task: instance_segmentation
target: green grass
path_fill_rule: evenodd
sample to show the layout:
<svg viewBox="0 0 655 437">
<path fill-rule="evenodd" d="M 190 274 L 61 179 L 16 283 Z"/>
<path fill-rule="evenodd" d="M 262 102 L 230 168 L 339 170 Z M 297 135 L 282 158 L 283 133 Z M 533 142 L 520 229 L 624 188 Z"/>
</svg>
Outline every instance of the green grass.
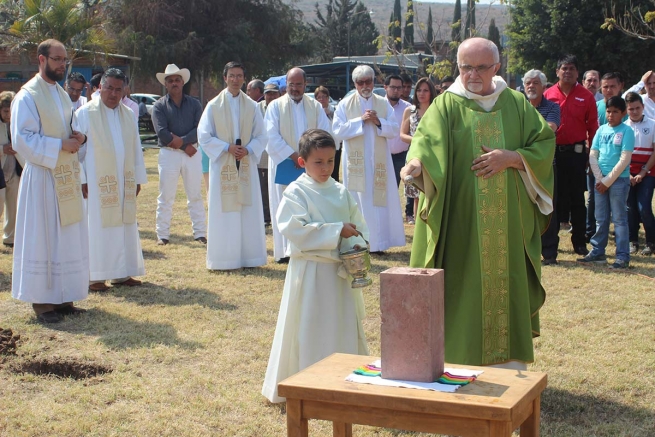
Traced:
<svg viewBox="0 0 655 437">
<path fill-rule="evenodd" d="M 157 149 L 144 152 L 150 181 L 140 194 L 138 216 L 147 271 L 143 287 L 115 289 L 105 294 L 92 294 L 79 305 L 90 310 L 87 314 L 50 327 L 37 324 L 29 305 L 10 298 L 11 250 L 0 248 L 0 328 L 10 328 L 22 337 L 17 356 L 0 356 L 0 436 L 286 436 L 285 408 L 268 404 L 260 392 L 275 327 L 286 267 L 273 262 L 270 228 L 268 234 L 269 264 L 261 268 L 228 273 L 208 272 L 205 267 L 205 247 L 193 241 L 181 182 L 173 218 L 171 245 L 157 247 L 154 229 L 157 188 Z M 541 314 L 542 337 L 535 341 L 536 361 L 529 369 L 548 373 L 549 385 L 542 397 L 542 436 L 655 436 L 655 285 L 652 278 L 655 258 L 634 256 L 629 272 L 612 272 L 607 268 L 577 264 L 567 234 L 561 233 L 560 265 L 543 268 L 543 280 L 548 296 Z M 391 267 L 408 264 L 410 244 L 373 259 L 373 285 L 364 291 L 368 317 L 363 321 L 372 355 L 379 354 L 379 272 Z M 81 380 L 17 372 L 29 363 L 42 360 L 108 367 L 113 371 Z M 355 436 L 423 435 L 372 427 L 354 426 Z M 329 423 L 311 420 L 310 433 L 317 436 L 333 435 Z M 409 242 L 414 227 L 405 227 Z"/>
</svg>

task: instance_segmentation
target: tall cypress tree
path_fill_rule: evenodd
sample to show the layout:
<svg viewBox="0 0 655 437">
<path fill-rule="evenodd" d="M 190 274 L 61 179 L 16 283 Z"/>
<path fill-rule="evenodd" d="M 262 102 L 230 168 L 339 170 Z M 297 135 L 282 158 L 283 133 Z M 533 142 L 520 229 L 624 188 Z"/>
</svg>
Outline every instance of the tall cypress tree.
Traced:
<svg viewBox="0 0 655 437">
<path fill-rule="evenodd" d="M 401 7 L 400 0 L 395 0 L 391 26 L 390 30 L 390 34 L 393 39 L 393 45 L 396 51 L 401 52 L 402 50 L 402 24 Z"/>
<path fill-rule="evenodd" d="M 456 0 L 453 19 L 453 24 L 451 36 L 451 41 L 461 41 L 462 36 L 461 33 L 462 26 L 461 25 L 462 10 L 461 9 L 461 0 Z"/>
<path fill-rule="evenodd" d="M 405 50 L 409 52 L 413 52 L 414 42 L 414 29 L 413 25 L 414 15 L 413 0 L 408 0 L 407 5 L 407 12 L 405 25 L 404 30 L 404 36 L 403 45 Z"/>
<path fill-rule="evenodd" d="M 467 9 L 466 24 L 462 38 L 463 39 L 469 38 L 475 35 L 475 28 L 476 24 L 475 15 L 475 0 L 467 0 Z"/>
<path fill-rule="evenodd" d="M 433 20 L 432 18 L 431 7 L 429 7 L 429 10 L 427 22 L 426 45 L 432 50 L 430 51 L 434 52 L 433 48 L 434 40 L 434 34 L 432 22 Z"/>
</svg>

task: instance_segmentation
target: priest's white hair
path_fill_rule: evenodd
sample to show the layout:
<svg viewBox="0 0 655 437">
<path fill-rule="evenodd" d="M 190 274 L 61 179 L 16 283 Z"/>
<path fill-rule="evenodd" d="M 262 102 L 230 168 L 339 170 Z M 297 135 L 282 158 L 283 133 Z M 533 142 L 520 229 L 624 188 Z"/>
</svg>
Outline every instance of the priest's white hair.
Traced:
<svg viewBox="0 0 655 437">
<path fill-rule="evenodd" d="M 352 73 L 352 80 L 355 82 L 362 79 L 369 78 L 374 79 L 375 74 L 373 69 L 367 65 L 360 65 L 355 68 Z"/>
</svg>

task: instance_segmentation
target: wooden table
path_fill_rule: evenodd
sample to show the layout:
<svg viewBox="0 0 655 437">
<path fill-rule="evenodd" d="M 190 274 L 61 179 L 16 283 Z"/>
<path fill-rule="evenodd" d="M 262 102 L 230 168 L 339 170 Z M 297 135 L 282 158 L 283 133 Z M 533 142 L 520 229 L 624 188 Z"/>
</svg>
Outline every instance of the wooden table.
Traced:
<svg viewBox="0 0 655 437">
<path fill-rule="evenodd" d="M 346 376 L 359 366 L 376 361 L 376 357 L 341 354 L 334 354 L 278 384 L 279 395 L 287 398 L 287 414 L 288 436 L 299 437 L 308 436 L 308 418 L 333 421 L 333 436 L 352 437 L 352 423 L 398 429 L 463 436 L 509 437 L 520 425 L 520 437 L 538 437 L 540 421 L 540 396 L 547 384 L 547 375 L 543 373 L 508 370 L 484 367 L 448 365 L 446 366 L 485 370 L 475 382 L 460 388 L 456 393 L 449 393 L 352 383 L 345 381 Z"/>
</svg>

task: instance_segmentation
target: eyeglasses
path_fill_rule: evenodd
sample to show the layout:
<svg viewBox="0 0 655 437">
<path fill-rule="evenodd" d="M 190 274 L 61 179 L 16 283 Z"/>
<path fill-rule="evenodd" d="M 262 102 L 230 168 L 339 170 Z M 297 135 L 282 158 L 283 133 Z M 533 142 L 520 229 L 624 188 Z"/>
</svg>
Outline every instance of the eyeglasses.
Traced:
<svg viewBox="0 0 655 437">
<path fill-rule="evenodd" d="M 67 89 L 69 93 L 73 93 L 80 94 L 83 92 L 83 88 L 77 89 L 70 86 L 68 86 Z"/>
<path fill-rule="evenodd" d="M 363 86 L 372 85 L 373 81 L 373 79 L 367 79 L 363 80 L 357 81 L 355 83 L 359 86 Z"/>
<path fill-rule="evenodd" d="M 389 86 L 391 85 L 387 86 L 387 88 L 393 91 L 398 91 L 402 89 L 404 87 L 400 86 Z"/>
<path fill-rule="evenodd" d="M 68 58 L 55 57 L 55 58 L 48 56 L 48 59 L 53 60 L 55 63 L 69 65 L 70 63 L 70 59 Z"/>
<path fill-rule="evenodd" d="M 465 64 L 458 64 L 459 71 L 463 74 L 467 74 L 467 75 L 471 74 L 474 70 L 480 75 L 486 72 L 497 64 L 498 63 L 493 63 L 495 64 L 485 65 L 473 66 Z"/>
<path fill-rule="evenodd" d="M 287 83 L 287 88 L 299 89 L 300 88 L 304 89 L 305 87 L 305 83 Z"/>
</svg>

